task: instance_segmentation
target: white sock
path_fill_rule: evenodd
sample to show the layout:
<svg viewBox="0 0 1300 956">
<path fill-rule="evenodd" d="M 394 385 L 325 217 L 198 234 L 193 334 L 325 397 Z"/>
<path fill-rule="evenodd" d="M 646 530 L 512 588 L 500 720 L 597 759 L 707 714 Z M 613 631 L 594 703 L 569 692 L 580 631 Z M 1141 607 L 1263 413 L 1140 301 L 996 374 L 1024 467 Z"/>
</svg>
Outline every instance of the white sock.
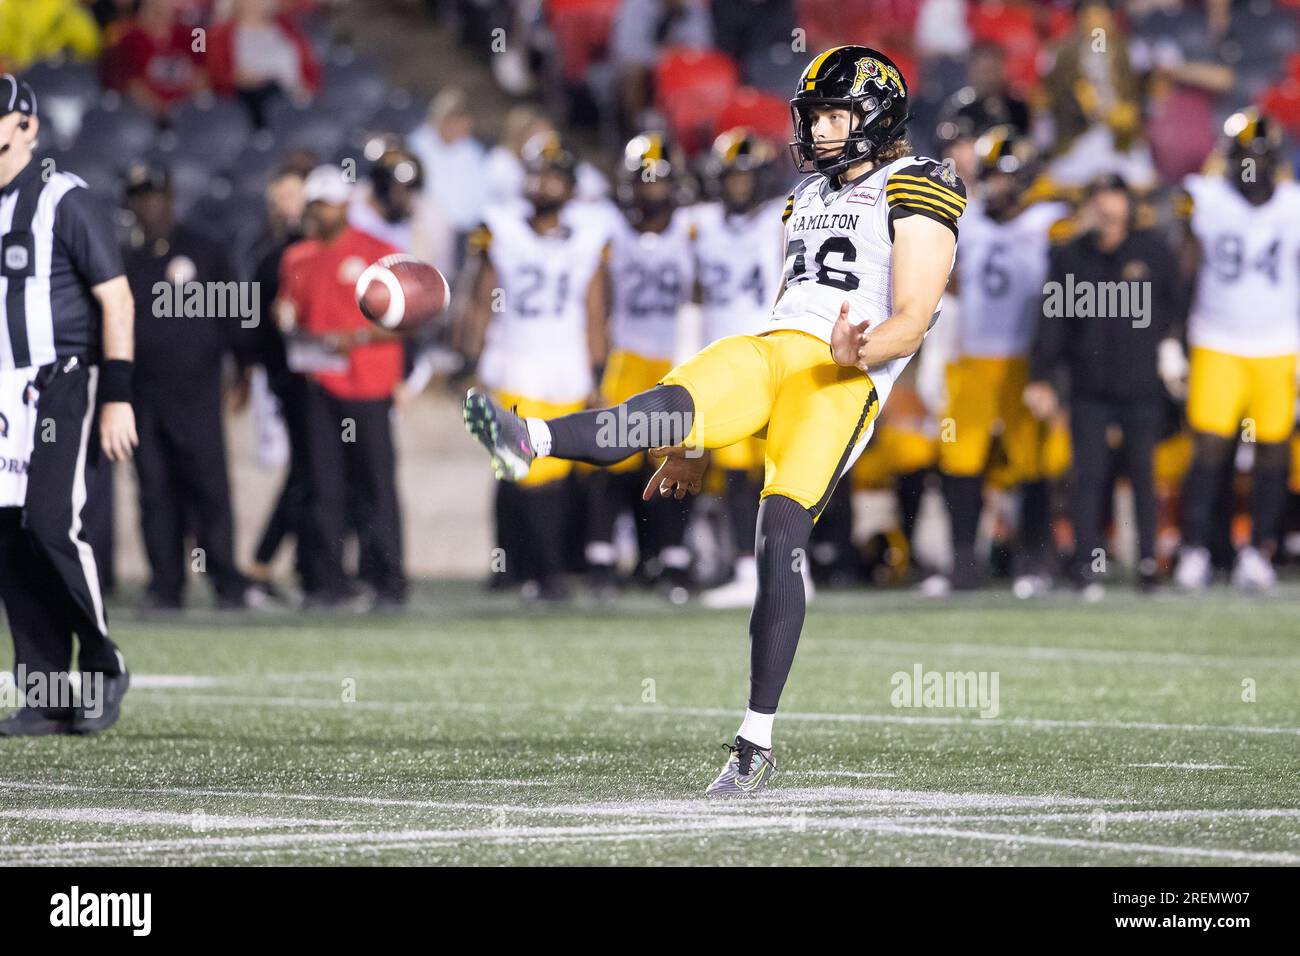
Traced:
<svg viewBox="0 0 1300 956">
<path fill-rule="evenodd" d="M 742 723 L 738 731 L 737 735 L 763 749 L 770 749 L 772 745 L 772 729 L 775 715 L 757 713 L 751 710 L 747 709 Z"/>
<path fill-rule="evenodd" d="M 550 430 L 546 422 L 539 418 L 526 418 L 525 422 L 528 430 L 529 441 L 537 457 L 545 457 L 550 455 L 552 446 L 552 438 Z"/>
</svg>

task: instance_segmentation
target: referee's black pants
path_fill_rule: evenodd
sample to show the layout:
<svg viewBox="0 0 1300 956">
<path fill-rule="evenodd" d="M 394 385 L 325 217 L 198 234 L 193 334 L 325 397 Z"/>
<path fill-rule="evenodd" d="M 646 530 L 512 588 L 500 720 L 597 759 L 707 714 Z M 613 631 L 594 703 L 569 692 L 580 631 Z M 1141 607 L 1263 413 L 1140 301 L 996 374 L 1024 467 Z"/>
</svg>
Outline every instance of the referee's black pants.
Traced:
<svg viewBox="0 0 1300 956">
<path fill-rule="evenodd" d="M 181 606 L 187 568 L 209 575 L 220 604 L 241 605 L 248 582 L 236 566 L 230 489 L 225 452 L 219 380 L 211 383 L 174 383 L 170 386 L 136 387 L 135 414 L 140 444 L 135 453 L 143 537 L 151 572 L 149 592 L 161 606 Z M 203 562 L 196 564 L 185 550 L 186 530 L 192 528 Z"/>
<path fill-rule="evenodd" d="M 98 367 L 66 360 L 40 370 L 36 437 L 30 461 L 25 508 L 0 509 L 0 597 L 4 602 L 15 647 L 15 667 L 23 666 L 28 673 L 61 674 L 71 670 L 74 633 L 80 640 L 78 663 L 80 671 L 114 676 L 122 671 L 121 658 L 109 637 L 95 555 L 83 532 L 83 510 L 101 460 L 98 432 L 97 393 Z"/>
<path fill-rule="evenodd" d="M 313 588 L 309 593 L 327 603 L 344 599 L 349 591 L 343 564 L 344 541 L 349 527 L 349 504 L 356 518 L 362 575 L 380 598 L 398 602 L 406 600 L 407 583 L 402 564 L 402 528 L 396 485 L 396 465 L 391 423 L 392 400 L 347 400 L 338 398 L 312 380 L 306 390 L 304 414 L 309 489 L 306 527 L 311 531 L 303 546 Z"/>
<path fill-rule="evenodd" d="M 1090 577 L 1096 557 L 1106 545 L 1105 529 L 1116 471 L 1106 433 L 1112 424 L 1118 424 L 1122 430 L 1122 472 L 1128 477 L 1133 493 L 1136 514 L 1139 560 L 1154 559 L 1157 511 L 1154 483 L 1154 452 L 1164 424 L 1164 408 L 1158 399 L 1113 400 L 1077 394 L 1071 401 L 1071 433 L 1074 474 L 1071 498 L 1071 510 L 1076 540 L 1076 562 L 1086 577 Z"/>
</svg>

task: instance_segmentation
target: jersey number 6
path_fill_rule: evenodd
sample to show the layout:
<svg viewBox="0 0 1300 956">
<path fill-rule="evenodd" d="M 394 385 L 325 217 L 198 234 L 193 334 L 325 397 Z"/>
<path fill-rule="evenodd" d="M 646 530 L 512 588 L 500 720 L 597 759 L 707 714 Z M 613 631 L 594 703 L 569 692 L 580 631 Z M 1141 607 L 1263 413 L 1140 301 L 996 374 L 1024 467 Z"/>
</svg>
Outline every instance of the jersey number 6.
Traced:
<svg viewBox="0 0 1300 956">
<path fill-rule="evenodd" d="M 826 265 L 826 258 L 832 254 L 839 254 L 841 263 L 850 263 L 856 261 L 856 249 L 848 236 L 832 236 L 823 242 L 814 259 L 819 268 L 814 279 L 819 283 L 846 291 L 852 291 L 858 288 L 860 280 L 856 275 L 848 271 L 832 269 Z M 788 283 L 799 281 L 806 272 L 806 246 L 802 239 L 788 240 L 786 251 L 787 263 L 793 255 L 793 264 L 788 266 Z"/>
</svg>

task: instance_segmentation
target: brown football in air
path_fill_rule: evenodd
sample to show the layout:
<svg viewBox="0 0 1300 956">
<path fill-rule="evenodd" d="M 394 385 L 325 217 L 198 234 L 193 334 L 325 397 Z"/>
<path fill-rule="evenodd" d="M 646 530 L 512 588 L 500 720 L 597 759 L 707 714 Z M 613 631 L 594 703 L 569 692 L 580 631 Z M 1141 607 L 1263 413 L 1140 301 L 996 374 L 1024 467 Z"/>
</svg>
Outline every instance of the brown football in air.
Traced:
<svg viewBox="0 0 1300 956">
<path fill-rule="evenodd" d="M 384 257 L 367 267 L 357 280 L 356 299 L 361 312 L 368 320 L 390 331 L 410 331 L 435 320 L 446 308 L 450 299 L 449 283 L 437 268 L 410 255 L 398 253 Z"/>
</svg>

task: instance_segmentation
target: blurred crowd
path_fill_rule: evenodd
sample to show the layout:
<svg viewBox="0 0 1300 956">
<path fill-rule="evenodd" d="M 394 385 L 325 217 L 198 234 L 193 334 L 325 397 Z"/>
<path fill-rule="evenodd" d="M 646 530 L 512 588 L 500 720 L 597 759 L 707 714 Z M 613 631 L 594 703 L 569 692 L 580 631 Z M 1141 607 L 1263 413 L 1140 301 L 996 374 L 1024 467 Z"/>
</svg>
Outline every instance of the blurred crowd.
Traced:
<svg viewBox="0 0 1300 956">
<path fill-rule="evenodd" d="M 1188 260 L 1211 206 L 1197 189 L 1242 159 L 1258 160 L 1266 180 L 1287 180 L 1300 123 L 1300 4 L 1278 1 L 980 2 L 958 0 L 432 0 L 411 10 L 458 34 L 495 79 L 486 97 L 462 79 L 421 101 L 331 31 L 329 4 L 298 0 L 0 0 L 0 69 L 22 73 L 37 91 L 50 133 L 39 152 L 115 201 L 137 305 L 140 497 L 152 607 L 181 607 L 194 539 L 222 607 L 250 607 L 285 598 L 271 571 L 283 542 L 297 541 L 296 579 L 309 605 L 400 607 L 407 591 L 390 413 L 431 384 L 457 392 L 476 379 L 539 413 L 627 397 L 712 337 L 761 325 L 782 271 L 781 212 L 791 183 L 788 97 L 811 56 L 840 42 L 870 43 L 898 62 L 911 89 L 913 151 L 950 161 L 972 197 L 942 318 L 889 403 L 870 446 L 817 524 L 808 585 L 915 584 L 934 595 L 1004 577 L 1025 597 L 1067 580 L 1096 594 L 1118 577 L 1203 587 L 1217 566 L 1243 586 L 1265 588 L 1300 551 L 1300 468 L 1293 468 L 1294 354 L 1285 434 L 1243 432 L 1248 399 L 1226 429 L 1196 419 L 1198 291 L 1216 267 Z M 761 484 L 762 447 L 719 454 L 705 495 L 694 504 L 639 500 L 654 461 L 548 471 L 527 488 L 499 487 L 492 585 L 561 601 L 581 577 L 606 597 L 636 583 L 722 607 L 752 599 L 753 501 Z M 397 251 L 437 264 L 456 290 L 446 324 L 400 342 L 373 332 L 345 295 L 366 263 Z M 255 415 L 262 463 L 287 468 L 278 502 L 237 502 L 263 517 L 253 562 L 236 562 L 222 423 L 231 397 Z M 1150 324 L 1043 318 L 1049 282 L 1149 282 Z M 205 327 L 158 317 L 155 283 L 258 282 L 262 322 L 208 313 Z M 1271 190 L 1222 207 L 1247 246 L 1227 251 L 1252 269 L 1268 229 L 1281 229 L 1280 289 L 1295 289 L 1291 193 Z M 577 315 L 593 330 L 587 341 L 529 339 L 525 356 L 503 331 L 553 300 L 556 321 Z M 87 526 L 112 584 L 111 488 L 93 491 Z M 510 363 L 572 368 L 565 388 L 514 389 Z M 928 500 L 942 541 L 929 549 L 916 536 Z M 1247 398 L 1259 365 L 1231 368 Z M 364 440 L 338 442 L 338 420 L 355 421 Z M 655 342 L 627 331 L 653 319 Z"/>
</svg>

